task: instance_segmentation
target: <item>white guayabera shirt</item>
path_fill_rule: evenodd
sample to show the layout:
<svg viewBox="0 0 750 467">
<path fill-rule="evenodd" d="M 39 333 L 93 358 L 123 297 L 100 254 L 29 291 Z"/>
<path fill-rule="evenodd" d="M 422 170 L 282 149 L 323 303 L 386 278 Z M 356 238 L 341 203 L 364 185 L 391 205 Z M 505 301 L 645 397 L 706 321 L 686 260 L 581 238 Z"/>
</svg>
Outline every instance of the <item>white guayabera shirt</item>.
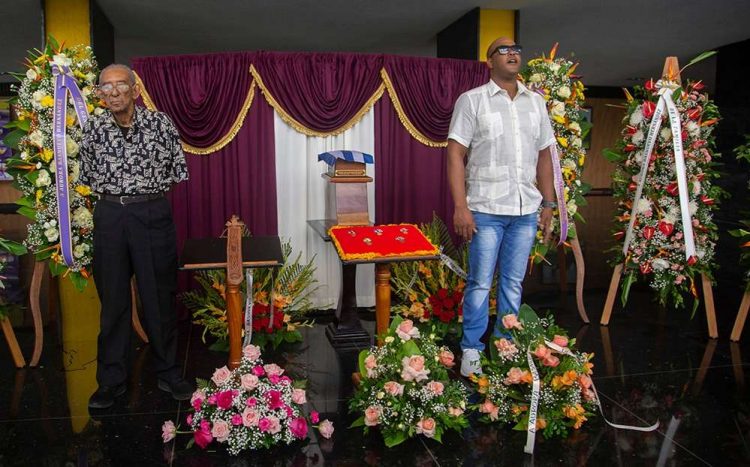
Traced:
<svg viewBox="0 0 750 467">
<path fill-rule="evenodd" d="M 548 147 L 554 143 L 555 139 L 543 97 L 518 82 L 518 93 L 512 101 L 506 91 L 491 80 L 487 84 L 465 92 L 458 99 L 455 105 L 449 131 L 449 138 L 468 148 L 468 161 L 466 167 L 467 202 L 470 210 L 489 214 L 506 215 L 526 215 L 537 211 L 543 198 L 536 186 L 536 169 L 539 151 Z"/>
</svg>

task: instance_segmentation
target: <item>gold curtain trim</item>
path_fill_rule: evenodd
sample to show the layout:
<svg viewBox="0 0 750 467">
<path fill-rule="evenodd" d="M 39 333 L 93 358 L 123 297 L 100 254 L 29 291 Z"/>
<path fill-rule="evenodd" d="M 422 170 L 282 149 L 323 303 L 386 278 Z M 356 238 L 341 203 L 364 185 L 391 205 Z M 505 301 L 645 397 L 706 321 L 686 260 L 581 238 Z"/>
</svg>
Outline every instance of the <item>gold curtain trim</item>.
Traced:
<svg viewBox="0 0 750 467">
<path fill-rule="evenodd" d="M 185 152 L 198 155 L 208 155 L 218 151 L 231 142 L 236 136 L 243 124 L 248 111 L 251 106 L 254 99 L 256 85 L 255 81 L 252 81 L 248 93 L 242 106 L 232 126 L 228 132 L 216 142 L 208 147 L 204 148 L 193 146 L 181 140 L 180 142 Z M 140 87 L 143 100 L 147 108 L 154 111 L 158 110 L 150 96 L 143 82 L 138 74 L 134 72 L 136 78 L 136 82 Z"/>
<path fill-rule="evenodd" d="M 255 67 L 251 65 L 250 70 L 255 82 L 260 88 L 265 99 L 279 115 L 281 119 L 298 132 L 307 136 L 324 137 L 332 136 L 340 134 L 350 129 L 361 120 L 364 116 L 382 96 L 384 92 L 384 85 L 382 84 L 378 87 L 374 93 L 353 117 L 343 125 L 329 132 L 321 132 L 308 128 L 291 116 L 272 95 L 264 84 L 263 80 Z"/>
<path fill-rule="evenodd" d="M 383 82 L 401 123 L 414 139 L 427 146 L 432 147 L 447 147 L 448 143 L 447 141 L 434 141 L 427 137 L 418 130 L 409 119 L 404 111 L 392 82 L 384 67 L 381 71 L 381 75 Z"/>
</svg>

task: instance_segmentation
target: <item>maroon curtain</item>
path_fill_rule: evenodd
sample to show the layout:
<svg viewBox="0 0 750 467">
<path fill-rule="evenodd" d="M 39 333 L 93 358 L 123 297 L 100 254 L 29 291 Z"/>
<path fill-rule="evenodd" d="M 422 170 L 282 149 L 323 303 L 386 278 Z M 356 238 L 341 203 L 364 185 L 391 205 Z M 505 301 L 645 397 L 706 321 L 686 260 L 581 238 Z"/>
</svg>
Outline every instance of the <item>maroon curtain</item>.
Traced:
<svg viewBox="0 0 750 467">
<path fill-rule="evenodd" d="M 255 60 L 254 64 L 266 87 L 284 110 L 296 120 L 308 128 L 321 132 L 329 132 L 342 126 L 354 117 L 375 92 L 381 84 L 380 71 L 383 64 L 383 55 L 373 55 L 333 53 L 288 53 L 260 52 Z"/>
<path fill-rule="evenodd" d="M 413 222 L 429 222 L 434 212 L 452 227 L 453 205 L 447 181 L 445 149 L 426 146 L 412 137 L 402 124 L 389 98 L 385 96 L 375 105 L 376 205 L 376 223 Z M 404 111 L 412 123 L 422 134 L 435 141 L 446 141 L 454 104 L 461 93 L 485 83 L 489 78 L 486 66 L 481 62 L 389 56 L 385 58 L 385 65 Z"/>
<path fill-rule="evenodd" d="M 392 56 L 385 56 L 384 66 L 390 77 L 405 114 L 416 128 L 428 138 L 434 141 L 446 141 L 454 104 L 460 94 L 468 90 L 486 83 L 490 77 L 485 63 L 476 61 Z"/>
<path fill-rule="evenodd" d="M 249 69 L 256 54 L 246 52 L 202 55 L 193 55 L 134 58 L 132 64 L 134 69 L 142 79 L 149 94 L 158 109 L 168 114 L 174 121 L 183 141 L 195 147 L 203 148 L 211 146 L 230 130 L 246 99 L 252 80 Z"/>
</svg>

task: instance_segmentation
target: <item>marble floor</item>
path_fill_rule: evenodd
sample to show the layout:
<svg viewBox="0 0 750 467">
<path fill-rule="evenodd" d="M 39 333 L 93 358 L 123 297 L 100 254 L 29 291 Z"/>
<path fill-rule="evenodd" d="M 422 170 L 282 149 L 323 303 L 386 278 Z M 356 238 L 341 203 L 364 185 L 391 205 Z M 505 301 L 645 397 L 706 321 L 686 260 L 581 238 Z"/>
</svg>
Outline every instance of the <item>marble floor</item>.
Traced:
<svg viewBox="0 0 750 467">
<path fill-rule="evenodd" d="M 347 412 L 346 402 L 352 391 L 351 375 L 356 361 L 356 354 L 335 352 L 325 336 L 325 328 L 331 313 L 319 312 L 316 326 L 304 330 L 304 342 L 264 355 L 264 359 L 282 364 L 295 376 L 308 379 L 308 399 L 312 408 L 334 421 L 337 430 L 331 440 L 322 439 L 312 432 L 310 442 L 268 452 L 254 452 L 232 458 L 223 449 L 204 451 L 196 447 L 186 449 L 187 436 L 163 445 L 160 426 L 167 419 L 184 421 L 189 405 L 176 402 L 157 388 L 147 347 L 133 339 L 132 370 L 127 393 L 111 409 L 90 414 L 86 403 L 95 386 L 95 340 L 62 341 L 59 323 L 49 324 L 40 367 L 15 370 L 7 348 L 0 345 L 0 466 L 147 466 L 151 465 L 230 466 L 270 465 L 277 466 L 331 465 L 480 466 L 508 465 L 679 466 L 703 465 L 726 466 L 750 465 L 750 400 L 744 378 L 750 378 L 750 330 L 739 345 L 728 340 L 739 297 L 716 293 L 720 340 L 709 340 L 701 308 L 691 320 L 689 310 L 663 309 L 653 302 L 647 289 L 635 289 L 625 310 L 618 305 L 608 328 L 597 324 L 606 291 L 589 289 L 584 297 L 593 324 L 581 325 L 572 295 L 544 292 L 527 295 L 524 300 L 538 310 L 551 312 L 571 336 L 577 336 L 579 349 L 595 353 L 595 380 L 608 419 L 615 423 L 647 425 L 658 419 L 661 425 L 657 432 L 645 433 L 613 429 L 598 416 L 568 439 L 538 440 L 534 457 L 523 454 L 525 434 L 506 427 L 483 425 L 474 420 L 464 433 L 444 436 L 442 444 L 428 439 L 412 439 L 393 449 L 386 449 L 377 431 L 365 437 L 359 429 L 346 429 L 353 419 Z M 226 354 L 209 351 L 201 339 L 201 330 L 186 321 L 181 324 L 180 353 L 187 377 L 207 377 L 226 361 Z M 33 344 L 32 330 L 18 330 L 21 346 L 28 354 Z M 362 309 L 360 315 L 366 328 L 374 329 L 374 314 Z"/>
</svg>

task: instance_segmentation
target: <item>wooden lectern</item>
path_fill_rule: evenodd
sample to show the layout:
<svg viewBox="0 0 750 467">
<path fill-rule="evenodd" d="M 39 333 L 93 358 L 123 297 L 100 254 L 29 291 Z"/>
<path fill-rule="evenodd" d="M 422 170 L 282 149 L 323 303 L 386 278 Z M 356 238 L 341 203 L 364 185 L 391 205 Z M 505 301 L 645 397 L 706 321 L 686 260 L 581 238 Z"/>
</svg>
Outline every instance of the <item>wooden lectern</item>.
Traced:
<svg viewBox="0 0 750 467">
<path fill-rule="evenodd" d="M 259 237 L 241 237 L 245 225 L 235 215 L 226 223 L 227 238 L 188 239 L 185 243 L 181 257 L 180 268 L 184 270 L 215 269 L 226 268 L 227 274 L 226 304 L 230 346 L 228 368 L 233 369 L 239 366 L 242 355 L 242 333 L 243 329 L 242 310 L 242 298 L 240 292 L 240 287 L 244 277 L 243 268 L 278 267 L 283 264 L 283 257 L 279 238 L 275 236 Z"/>
</svg>

